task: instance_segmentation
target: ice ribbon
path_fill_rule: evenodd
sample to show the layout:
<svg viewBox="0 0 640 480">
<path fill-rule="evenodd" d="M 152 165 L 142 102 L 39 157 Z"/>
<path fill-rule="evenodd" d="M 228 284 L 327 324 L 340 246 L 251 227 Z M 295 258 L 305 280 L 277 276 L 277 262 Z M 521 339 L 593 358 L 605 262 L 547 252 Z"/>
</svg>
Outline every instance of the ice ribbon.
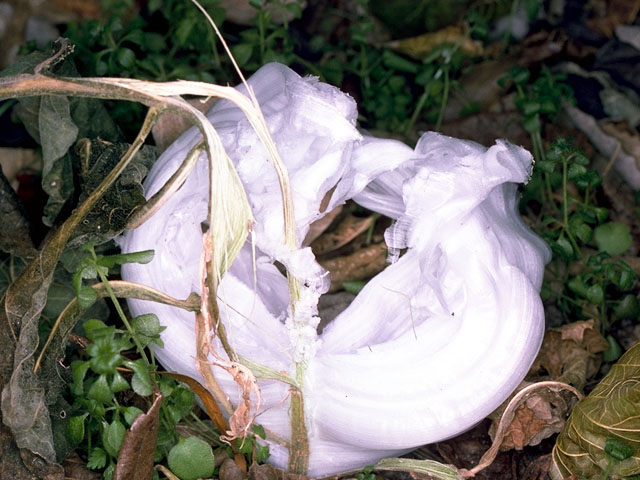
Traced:
<svg viewBox="0 0 640 480">
<path fill-rule="evenodd" d="M 307 247 L 289 251 L 283 247 L 282 201 L 277 180 L 266 152 L 240 110 L 227 101 L 221 101 L 208 113 L 243 181 L 255 218 L 255 273 L 252 246 L 247 244 L 222 280 L 219 292 L 220 311 L 234 350 L 242 356 L 278 371 L 291 371 L 295 362 L 304 361 L 305 420 L 311 449 L 308 475 L 319 476 L 360 467 L 425 444 L 449 438 L 473 426 L 498 406 L 524 377 L 540 346 L 545 318 L 538 293 L 549 250 L 524 224 L 517 213 L 517 184 L 528 180 L 532 158 L 525 150 L 501 141 L 490 148 L 432 133 L 425 133 L 414 150 L 397 141 L 362 137 L 355 128 L 356 108 L 354 101 L 337 89 L 311 78 L 301 78 L 285 66 L 269 63 L 249 80 L 259 101 L 272 134 L 290 174 L 298 238 L 302 240 L 311 222 L 322 216 L 320 202 L 333 187 L 329 209 L 349 199 L 397 220 L 385 235 L 394 262 L 367 284 L 352 304 L 318 335 L 317 299 L 328 287 L 328 278 Z M 184 185 L 154 217 L 123 237 L 123 251 L 154 249 L 157 255 L 149 265 L 126 264 L 122 277 L 150 285 L 180 298 L 199 290 L 198 268 L 201 246 L 201 224 L 207 216 L 207 163 L 202 157 Z M 164 349 L 157 349 L 157 357 L 167 369 L 200 378 L 195 366 L 193 315 L 169 306 L 133 300 L 129 302 L 133 315 L 155 312 L 167 328 L 162 335 Z M 257 421 L 280 437 L 289 438 L 288 385 L 276 380 L 259 380 L 263 405 Z M 155 193 L 173 173 L 200 136 L 194 129 L 181 136 L 159 159 L 145 182 L 147 197 Z M 280 261 L 304 286 L 295 316 L 291 316 L 287 281 L 275 264 Z M 229 374 L 215 371 L 220 384 L 234 403 L 240 394 Z M 273 441 L 270 462 L 286 468 L 287 449 Z"/>
</svg>

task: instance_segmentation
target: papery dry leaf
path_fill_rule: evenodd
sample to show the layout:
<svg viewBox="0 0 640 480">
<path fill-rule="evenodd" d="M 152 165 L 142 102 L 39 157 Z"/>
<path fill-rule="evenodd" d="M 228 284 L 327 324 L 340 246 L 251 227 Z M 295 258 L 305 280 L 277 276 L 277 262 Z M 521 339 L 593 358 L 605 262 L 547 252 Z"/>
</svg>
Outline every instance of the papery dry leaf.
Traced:
<svg viewBox="0 0 640 480">
<path fill-rule="evenodd" d="M 640 168 L 640 136 L 636 130 L 632 128 L 625 122 L 616 122 L 606 121 L 600 123 L 600 126 L 604 132 L 616 138 L 620 141 L 622 149 L 627 153 L 635 158 L 638 168 Z"/>
<path fill-rule="evenodd" d="M 608 343 L 595 327 L 594 320 L 576 322 L 554 329 L 550 329 L 546 332 L 541 349 L 529 373 L 547 372 L 550 378 L 571 384 L 580 390 L 589 378 L 596 374 L 602 360 L 597 354 L 605 351 L 608 347 Z"/>
<path fill-rule="evenodd" d="M 357 217 L 348 213 L 332 231 L 326 232 L 315 240 L 310 245 L 316 256 L 326 254 L 336 250 L 347 244 L 360 235 L 368 230 L 373 223 L 375 216 L 361 217 Z"/>
<path fill-rule="evenodd" d="M 163 398 L 162 394 L 156 392 L 151 406 L 147 412 L 139 415 L 134 421 L 124 438 L 119 454 L 113 477 L 114 480 L 147 479 L 152 477 L 154 468 L 154 458 L 158 433 L 160 408 Z"/>
<path fill-rule="evenodd" d="M 536 397 L 542 397 L 548 394 L 561 394 L 565 392 L 578 398 L 582 398 L 582 395 L 573 387 L 565 383 L 553 381 L 544 381 L 522 386 L 497 410 L 504 410 L 499 415 L 499 420 L 494 430 L 493 444 L 485 453 L 475 467 L 469 470 L 463 469 L 460 472 L 464 478 L 473 477 L 477 473 L 491 465 L 505 441 L 507 441 L 509 437 L 514 438 L 523 439 L 528 436 L 526 432 L 518 429 L 526 415 L 520 417 L 512 431 L 512 425 L 518 418 L 518 413 L 522 405 L 529 400 Z M 539 432 L 530 437 L 532 439 L 542 432 Z M 540 405 L 537 400 L 533 403 Z M 564 400 L 557 402 L 564 403 Z"/>
<path fill-rule="evenodd" d="M 315 221 L 311 224 L 303 242 L 303 246 L 308 246 L 324 233 L 328 229 L 331 224 L 340 214 L 343 210 L 343 205 L 339 205 L 321 218 Z"/>
<path fill-rule="evenodd" d="M 265 464 L 261 465 L 255 463 L 251 465 L 249 472 L 249 480 L 309 480 L 309 477 L 302 475 L 290 473 L 286 471 L 273 466 Z"/>
<path fill-rule="evenodd" d="M 104 477 L 100 472 L 92 471 L 87 468 L 87 461 L 81 458 L 77 453 L 73 453 L 70 457 L 65 460 L 62 465 L 64 469 L 65 480 L 100 480 Z"/>
<path fill-rule="evenodd" d="M 247 472 L 242 470 L 232 459 L 228 458 L 222 463 L 219 472 L 219 480 L 247 480 L 248 476 Z"/>
<path fill-rule="evenodd" d="M 242 391 L 242 400 L 237 406 L 229 419 L 229 429 L 224 435 L 220 436 L 221 440 L 229 442 L 236 438 L 243 438 L 247 436 L 250 430 L 251 426 L 260 407 L 261 397 L 259 388 L 257 384 L 257 380 L 253 374 L 247 367 L 235 362 L 216 363 L 231 375 Z M 252 392 L 256 397 L 255 408 L 252 404 L 251 396 Z"/>
<path fill-rule="evenodd" d="M 513 419 L 505 431 L 500 450 L 505 451 L 513 449 L 521 450 L 526 446 L 538 445 L 541 441 L 558 432 L 562 429 L 566 416 L 573 404 L 571 400 L 574 395 L 562 390 L 539 389 L 531 395 L 517 407 Z M 489 431 L 490 437 L 494 437 L 498 424 L 506 406 L 513 396 L 509 400 L 504 402 L 502 406 L 490 415 L 492 422 Z M 528 382 L 523 382 L 514 393 L 514 395 L 525 387 L 532 384 Z"/>
<path fill-rule="evenodd" d="M 437 31 L 424 34 L 414 37 L 388 42 L 384 45 L 415 58 L 421 59 L 429 54 L 435 48 L 443 44 L 450 43 L 459 44 L 462 52 L 472 56 L 481 55 L 483 51 L 482 43 L 477 41 L 471 40 L 465 33 L 461 27 L 452 25 Z"/>
<path fill-rule="evenodd" d="M 606 16 L 592 18 L 587 20 L 587 25 L 593 30 L 609 38 L 613 37 L 616 26 L 622 24 L 632 24 L 636 18 L 640 9 L 640 3 L 636 0 L 609 0 L 607 3 L 607 11 Z"/>
<path fill-rule="evenodd" d="M 385 242 L 380 242 L 364 248 L 350 255 L 335 258 L 326 260 L 319 260 L 320 265 L 330 272 L 331 276 L 331 283 L 330 292 L 341 290 L 343 282 L 348 281 L 356 281 L 368 279 L 383 270 L 387 265 L 387 248 Z"/>
<path fill-rule="evenodd" d="M 551 31 L 541 31 L 528 36 L 522 43 L 523 48 L 522 52 L 518 55 L 518 62 L 520 65 L 527 66 L 538 64 L 553 57 L 557 57 L 562 54 L 569 37 L 563 30 L 555 30 Z"/>
</svg>

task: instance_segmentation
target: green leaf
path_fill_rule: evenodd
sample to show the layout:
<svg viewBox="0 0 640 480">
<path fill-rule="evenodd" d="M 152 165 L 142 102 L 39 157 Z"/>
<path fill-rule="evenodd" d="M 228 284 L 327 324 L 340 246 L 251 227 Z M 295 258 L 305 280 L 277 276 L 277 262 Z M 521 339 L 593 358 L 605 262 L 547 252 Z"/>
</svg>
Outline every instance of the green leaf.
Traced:
<svg viewBox="0 0 640 480">
<path fill-rule="evenodd" d="M 614 316 L 618 319 L 632 319 L 637 317 L 640 312 L 640 304 L 637 298 L 634 294 L 626 294 L 620 301 L 614 310 Z"/>
<path fill-rule="evenodd" d="M 87 464 L 87 468 L 92 469 L 100 469 L 105 467 L 108 459 L 107 454 L 102 448 L 95 448 L 90 452 Z"/>
<path fill-rule="evenodd" d="M 215 465 L 214 456 L 210 445 L 196 437 L 181 438 L 170 451 L 167 458 L 169 466 L 172 472 L 183 480 L 196 480 L 199 478 L 208 478 L 212 476 Z"/>
<path fill-rule="evenodd" d="M 107 326 L 105 323 L 98 319 L 90 319 L 83 323 L 83 328 L 87 337 L 91 340 L 95 342 L 97 340 L 106 336 L 113 338 L 115 331 L 115 327 L 111 326 Z"/>
<path fill-rule="evenodd" d="M 126 69 L 130 70 L 134 67 L 136 60 L 136 56 L 134 52 L 130 49 L 125 47 L 118 48 L 117 60 L 120 65 Z"/>
<path fill-rule="evenodd" d="M 152 261 L 154 256 L 154 250 L 146 250 L 142 251 L 104 256 L 98 259 L 97 264 L 109 268 L 111 268 L 117 264 L 122 265 L 128 263 L 146 264 Z"/>
<path fill-rule="evenodd" d="M 175 32 L 177 43 L 181 46 L 185 46 L 191 33 L 193 29 L 195 24 L 193 19 L 189 17 L 185 17 L 179 21 Z"/>
<path fill-rule="evenodd" d="M 117 459 L 118 454 L 126 433 L 126 430 L 124 426 L 117 418 L 104 428 L 102 437 L 104 446 L 108 454 Z"/>
<path fill-rule="evenodd" d="M 83 385 L 86 374 L 90 367 L 90 363 L 87 361 L 79 361 L 75 360 L 77 361 L 72 362 L 72 379 L 73 377 L 72 391 L 73 395 L 78 396 L 83 395 L 84 391 Z"/>
<path fill-rule="evenodd" d="M 541 128 L 541 122 L 539 114 L 532 115 L 534 116 L 524 118 L 522 123 L 524 128 L 527 132 L 532 133 L 540 132 Z"/>
<path fill-rule="evenodd" d="M 263 439 L 267 438 L 266 437 L 266 433 L 264 427 L 261 425 L 257 425 L 256 423 L 253 428 L 253 432 L 259 437 Z"/>
<path fill-rule="evenodd" d="M 69 438 L 73 443 L 77 444 L 81 443 L 84 438 L 85 432 L 85 428 L 84 423 L 85 419 L 88 415 L 88 413 L 82 414 L 84 415 L 74 416 L 69 418 L 67 424 L 67 433 Z"/>
<path fill-rule="evenodd" d="M 86 348 L 87 353 L 92 357 L 89 361 L 93 371 L 100 374 L 112 374 L 118 366 L 123 362 L 123 358 L 119 352 L 126 349 L 125 344 L 114 339 L 103 337 L 96 340 Z"/>
<path fill-rule="evenodd" d="M 363 281 L 346 281 L 342 283 L 342 285 L 345 291 L 354 295 L 356 295 L 363 289 L 367 282 Z"/>
<path fill-rule="evenodd" d="M 606 440 L 605 445 L 605 451 L 608 455 L 616 460 L 621 461 L 625 460 L 633 456 L 634 450 L 629 444 L 622 440 L 618 438 L 611 438 Z"/>
<path fill-rule="evenodd" d="M 136 407 L 132 406 L 127 406 L 129 407 L 124 407 L 123 410 L 125 420 L 128 425 L 132 425 L 132 424 L 139 415 L 144 413 L 142 410 Z"/>
<path fill-rule="evenodd" d="M 620 255 L 629 249 L 632 242 L 632 238 L 628 226 L 618 222 L 608 222 L 597 227 L 594 232 L 594 240 L 599 250 L 614 256 Z"/>
<path fill-rule="evenodd" d="M 102 374 L 93 383 L 89 389 L 88 393 L 88 397 L 103 403 L 103 404 L 110 403 L 113 399 L 113 394 L 109 385 L 107 379 L 106 375 Z"/>
<path fill-rule="evenodd" d="M 614 438 L 623 439 L 636 454 L 622 461 L 612 461 L 608 471 L 610 479 L 626 477 L 640 473 L 640 425 L 638 421 L 638 378 L 640 378 L 640 343 L 636 343 L 620 359 L 587 397 L 580 401 L 574 408 L 557 439 L 553 454 L 554 465 L 561 477 L 566 478 L 573 474 L 582 475 L 586 478 L 601 478 L 611 459 L 606 450 L 607 440 Z"/>
<path fill-rule="evenodd" d="M 97 294 L 94 289 L 88 286 L 81 286 L 77 292 L 77 298 L 78 304 L 82 309 L 87 309 L 96 302 L 97 298 Z"/>
<path fill-rule="evenodd" d="M 586 292 L 586 298 L 593 304 L 598 305 L 602 303 L 604 296 L 604 292 L 602 286 L 598 284 L 589 287 Z"/>
<path fill-rule="evenodd" d="M 396 54 L 389 50 L 384 50 L 382 56 L 383 64 L 387 67 L 394 70 L 410 73 L 414 74 L 418 72 L 418 64 Z"/>
<path fill-rule="evenodd" d="M 617 341 L 613 336 L 609 335 L 606 338 L 610 348 L 603 352 L 603 360 L 606 362 L 612 362 L 617 360 L 622 355 L 623 351 L 621 347 Z"/>
<path fill-rule="evenodd" d="M 240 44 L 234 45 L 231 49 L 232 53 L 238 64 L 241 67 L 247 64 L 251 57 L 253 52 L 253 47 L 251 44 L 241 43 Z"/>
<path fill-rule="evenodd" d="M 566 260 L 573 258 L 574 254 L 573 248 L 570 242 L 565 238 L 561 237 L 551 244 L 552 249 L 554 252 L 559 254 Z"/>
<path fill-rule="evenodd" d="M 134 371 L 134 374 L 131 381 L 132 388 L 139 396 L 150 396 L 153 392 L 153 387 L 147 366 L 141 358 L 137 360 L 124 362 L 126 366 Z"/>
<path fill-rule="evenodd" d="M 131 387 L 130 386 L 126 379 L 118 372 L 116 371 L 114 375 L 111 383 L 110 388 L 113 393 L 116 393 L 127 390 Z"/>
<path fill-rule="evenodd" d="M 523 5 L 529 19 L 531 22 L 537 18 L 539 9 L 541 4 L 541 0 L 524 0 Z"/>
</svg>

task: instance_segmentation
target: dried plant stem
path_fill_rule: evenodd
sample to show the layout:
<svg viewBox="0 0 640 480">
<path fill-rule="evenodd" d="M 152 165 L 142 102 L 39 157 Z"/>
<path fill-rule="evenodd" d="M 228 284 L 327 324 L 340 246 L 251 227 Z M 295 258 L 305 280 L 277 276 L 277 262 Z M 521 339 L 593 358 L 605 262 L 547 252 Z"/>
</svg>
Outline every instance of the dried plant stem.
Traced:
<svg viewBox="0 0 640 480">
<path fill-rule="evenodd" d="M 200 155 L 204 150 L 202 141 L 199 141 L 190 151 L 185 159 L 180 166 L 158 192 L 157 192 L 148 200 L 144 206 L 135 211 L 128 221 L 126 229 L 133 230 L 141 225 L 152 216 L 165 204 L 167 199 L 177 191 L 182 185 L 193 169 Z"/>
</svg>

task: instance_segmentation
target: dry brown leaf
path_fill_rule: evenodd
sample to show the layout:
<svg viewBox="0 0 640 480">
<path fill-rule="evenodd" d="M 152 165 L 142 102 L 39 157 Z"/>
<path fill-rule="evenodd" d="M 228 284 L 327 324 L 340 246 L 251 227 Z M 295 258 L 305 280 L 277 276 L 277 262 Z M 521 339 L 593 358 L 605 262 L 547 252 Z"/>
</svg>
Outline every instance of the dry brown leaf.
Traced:
<svg viewBox="0 0 640 480">
<path fill-rule="evenodd" d="M 267 464 L 260 465 L 253 463 L 249 470 L 249 480 L 307 480 L 310 478 L 303 475 L 294 474 Z"/>
<path fill-rule="evenodd" d="M 342 289 L 343 282 L 348 281 L 358 281 L 368 279 L 383 270 L 387 265 L 387 250 L 385 242 L 380 242 L 361 249 L 352 254 L 331 259 L 325 260 L 319 260 L 320 265 L 330 272 L 331 278 L 331 283 L 330 292 L 336 291 Z"/>
<path fill-rule="evenodd" d="M 573 403 L 564 390 L 555 390 L 542 388 L 536 390 L 517 407 L 511 423 L 506 428 L 500 450 L 505 451 L 512 449 L 521 450 L 526 446 L 538 445 L 544 439 L 559 432 L 563 427 L 565 418 Z M 504 413 L 509 401 L 520 391 L 530 385 L 535 385 L 528 382 L 522 382 L 512 397 L 497 410 L 490 415 L 492 422 L 489 431 L 490 436 L 494 438 L 499 422 Z"/>
<path fill-rule="evenodd" d="M 92 471 L 87 468 L 87 461 L 74 452 L 72 455 L 63 462 L 64 474 L 64 480 L 100 480 L 104 477 L 100 472 Z"/>
<path fill-rule="evenodd" d="M 343 205 L 339 205 L 321 218 L 311 223 L 309 230 L 303 242 L 303 246 L 308 246 L 324 233 L 343 210 Z M 322 210 L 322 204 L 321 206 L 321 212 Z"/>
<path fill-rule="evenodd" d="M 373 223 L 375 216 L 363 217 L 357 217 L 351 214 L 347 214 L 340 222 L 335 229 L 320 236 L 315 240 L 310 245 L 316 256 L 323 255 L 334 251 L 344 246 L 369 229 Z"/>
<path fill-rule="evenodd" d="M 35 150 L 22 148 L 0 148 L 0 167 L 2 171 L 14 190 L 18 192 L 19 183 L 17 179 L 18 174 L 26 171 L 39 172 L 42 170 L 42 157 L 36 154 Z"/>
<path fill-rule="evenodd" d="M 391 48 L 415 58 L 421 59 L 427 55 L 435 48 L 443 44 L 450 43 L 460 44 L 460 50 L 464 53 L 473 56 L 481 55 L 483 51 L 482 43 L 469 38 L 460 26 L 448 26 L 438 31 L 432 32 L 409 38 L 387 42 L 385 46 Z"/>
<path fill-rule="evenodd" d="M 640 1 L 636 0 L 609 0 L 607 3 L 607 9 L 606 16 L 592 18 L 587 20 L 587 25 L 593 30 L 609 38 L 613 38 L 616 26 L 622 24 L 632 24 L 636 18 L 640 10 Z"/>
<path fill-rule="evenodd" d="M 560 395 L 565 395 L 567 391 L 578 399 L 582 398 L 582 394 L 573 387 L 564 383 L 553 381 L 544 381 L 531 384 L 524 384 L 492 415 L 497 425 L 490 427 L 490 435 L 493 431 L 493 442 L 490 448 L 485 453 L 475 467 L 469 470 L 463 469 L 459 471 L 464 478 L 474 477 L 477 473 L 490 466 L 507 441 L 516 439 L 526 445 L 530 441 L 540 441 L 538 437 L 545 434 L 544 427 L 534 432 L 526 422 L 528 417 L 530 418 L 530 412 L 518 414 L 522 411 L 520 407 L 531 399 L 548 397 L 549 393 L 558 396 L 548 403 L 556 402 L 559 406 L 568 403 L 565 399 L 560 400 Z M 545 415 L 546 407 L 537 399 L 533 404 L 537 411 Z M 552 410 L 552 417 L 556 414 Z M 499 415 L 499 420 L 494 417 Z"/>
<path fill-rule="evenodd" d="M 247 472 L 242 470 L 232 459 L 228 458 L 222 464 L 219 471 L 219 480 L 247 480 L 248 476 Z"/>
<path fill-rule="evenodd" d="M 224 432 L 228 430 L 229 426 L 213 396 L 209 391 L 196 380 L 186 375 L 169 372 L 156 372 L 160 374 L 169 376 L 188 385 L 195 394 L 197 395 L 209 417 L 219 432 Z"/>
<path fill-rule="evenodd" d="M 545 371 L 550 378 L 571 384 L 580 390 L 589 378 L 596 374 L 602 360 L 598 354 L 608 349 L 608 343 L 595 327 L 594 319 L 572 323 L 555 329 L 549 329 L 545 334 L 541 349 L 529 373 L 535 375 Z"/>
<path fill-rule="evenodd" d="M 194 124 L 183 115 L 172 113 L 164 113 L 156 122 L 152 129 L 153 138 L 159 153 L 161 153 L 185 131 Z M 205 101 L 198 99 L 193 99 L 187 101 L 200 111 L 205 112 L 209 110 L 218 98 L 211 97 Z"/>
<path fill-rule="evenodd" d="M 158 433 L 160 408 L 163 398 L 162 394 L 156 391 L 152 405 L 147 412 L 137 417 L 126 434 L 121 447 L 113 478 L 114 480 L 147 479 L 152 477 L 154 468 L 154 458 Z"/>
<path fill-rule="evenodd" d="M 632 128 L 625 122 L 619 122 L 605 121 L 600 123 L 600 126 L 604 132 L 616 138 L 620 141 L 622 149 L 627 153 L 635 158 L 638 168 L 640 168 L 640 136 L 636 130 Z"/>
<path fill-rule="evenodd" d="M 228 372 L 241 389 L 241 393 L 242 400 L 235 409 L 229 420 L 229 428 L 225 434 L 219 437 L 221 440 L 229 442 L 236 438 L 243 438 L 247 436 L 250 430 L 256 415 L 260 408 L 261 396 L 259 388 L 257 384 L 257 380 L 253 374 L 247 367 L 235 362 L 217 362 L 216 364 Z M 256 402 L 255 408 L 252 408 L 251 394 L 255 394 Z"/>
</svg>

